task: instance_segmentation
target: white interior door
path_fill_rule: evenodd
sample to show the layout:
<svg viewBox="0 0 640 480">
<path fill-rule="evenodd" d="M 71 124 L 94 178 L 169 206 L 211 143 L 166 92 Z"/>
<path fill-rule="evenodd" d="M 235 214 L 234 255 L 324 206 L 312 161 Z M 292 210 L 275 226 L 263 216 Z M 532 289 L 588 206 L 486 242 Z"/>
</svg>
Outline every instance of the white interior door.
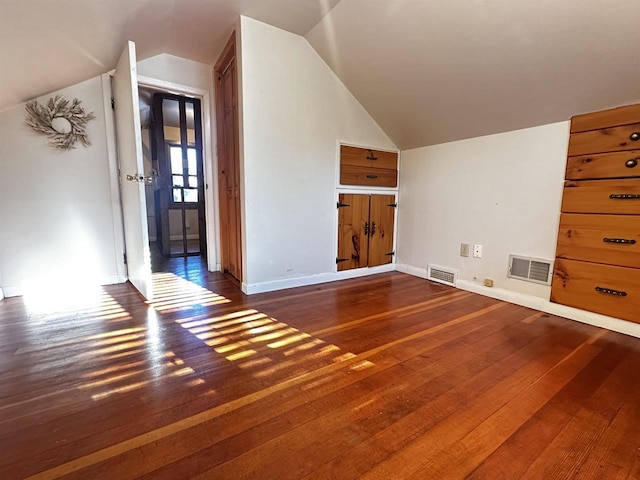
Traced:
<svg viewBox="0 0 640 480">
<path fill-rule="evenodd" d="M 113 91 L 115 110 L 116 139 L 120 172 L 121 196 L 128 275 L 129 280 L 147 300 L 152 300 L 151 267 L 146 215 L 146 206 L 144 186 L 144 175 L 136 63 L 135 44 L 129 41 L 118 61 L 113 79 Z"/>
</svg>

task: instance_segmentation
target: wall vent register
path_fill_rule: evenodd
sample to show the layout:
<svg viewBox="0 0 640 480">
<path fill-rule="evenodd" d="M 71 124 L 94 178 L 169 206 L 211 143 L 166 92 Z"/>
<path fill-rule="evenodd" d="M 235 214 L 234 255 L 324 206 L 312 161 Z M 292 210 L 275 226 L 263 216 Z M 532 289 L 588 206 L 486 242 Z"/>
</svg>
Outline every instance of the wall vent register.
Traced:
<svg viewBox="0 0 640 480">
<path fill-rule="evenodd" d="M 457 271 L 448 268 L 432 265 L 428 265 L 428 272 L 427 276 L 429 280 L 431 280 L 448 285 L 455 287 L 457 276 Z"/>
<path fill-rule="evenodd" d="M 551 285 L 551 275 L 552 273 L 551 262 L 552 261 L 514 255 L 510 255 L 507 277 L 547 285 Z"/>
</svg>

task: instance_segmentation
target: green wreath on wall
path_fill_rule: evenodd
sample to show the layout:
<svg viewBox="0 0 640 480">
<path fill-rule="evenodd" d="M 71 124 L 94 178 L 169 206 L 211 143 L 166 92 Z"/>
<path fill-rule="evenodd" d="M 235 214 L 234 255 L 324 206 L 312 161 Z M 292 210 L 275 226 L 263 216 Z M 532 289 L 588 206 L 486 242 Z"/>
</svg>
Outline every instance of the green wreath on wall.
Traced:
<svg viewBox="0 0 640 480">
<path fill-rule="evenodd" d="M 47 105 L 39 105 L 36 100 L 27 103 L 25 107 L 27 113 L 26 124 L 37 132 L 47 135 L 49 144 L 58 149 L 66 150 L 75 148 L 75 143 L 79 142 L 85 147 L 90 145 L 85 129 L 88 121 L 95 118 L 92 112 L 86 113 L 84 109 L 80 106 L 82 102 L 75 97 L 71 103 L 59 94 L 49 99 Z"/>
</svg>

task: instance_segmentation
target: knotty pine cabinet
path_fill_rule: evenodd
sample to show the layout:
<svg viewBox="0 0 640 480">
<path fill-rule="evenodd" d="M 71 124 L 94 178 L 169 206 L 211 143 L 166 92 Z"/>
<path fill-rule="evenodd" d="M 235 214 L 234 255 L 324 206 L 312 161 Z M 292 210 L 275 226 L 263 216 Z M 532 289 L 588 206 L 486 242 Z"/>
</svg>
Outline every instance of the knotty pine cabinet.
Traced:
<svg viewBox="0 0 640 480">
<path fill-rule="evenodd" d="M 338 271 L 366 267 L 370 267 L 392 263 L 394 254 L 393 247 L 393 240 L 396 203 L 394 194 L 354 194 L 340 193 L 338 197 L 338 250 L 336 260 Z"/>
<path fill-rule="evenodd" d="M 640 323 L 640 104 L 572 117 L 565 182 L 551 295 L 551 301 L 562 304 Z"/>
<path fill-rule="evenodd" d="M 347 185 L 378 187 L 397 187 L 398 181 L 398 156 L 397 152 L 392 152 L 356 147 L 345 145 L 340 145 L 340 184 Z"/>
</svg>

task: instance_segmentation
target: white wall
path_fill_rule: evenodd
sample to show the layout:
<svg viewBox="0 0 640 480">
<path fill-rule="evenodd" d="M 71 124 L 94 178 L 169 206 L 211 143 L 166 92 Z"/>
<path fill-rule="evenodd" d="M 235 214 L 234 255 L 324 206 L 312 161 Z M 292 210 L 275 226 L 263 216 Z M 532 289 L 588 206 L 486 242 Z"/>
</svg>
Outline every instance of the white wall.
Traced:
<svg viewBox="0 0 640 480">
<path fill-rule="evenodd" d="M 0 281 L 6 295 L 21 294 L 28 285 L 55 278 L 67 277 L 104 284 L 118 282 L 118 274 L 111 202 L 101 77 L 97 77 L 37 99 L 40 104 L 45 103 L 53 95 L 60 94 L 70 101 L 75 97 L 81 100 L 85 111 L 93 111 L 96 118 L 87 123 L 87 133 L 91 144 L 88 148 L 78 144 L 74 150 L 57 151 L 46 143 L 46 137 L 35 132 L 25 124 L 25 105 L 21 104 L 0 112 Z"/>
<path fill-rule="evenodd" d="M 415 149 L 402 152 L 402 168 L 400 174 L 399 228 L 397 242 L 398 270 L 425 277 L 428 263 L 459 270 L 458 287 L 640 337 L 640 325 L 600 315 L 550 303 L 550 287 L 508 278 L 507 271 L 509 253 L 554 260 L 569 134 L 569 121 Z M 459 252 L 461 242 L 483 245 L 483 258 L 461 257 Z M 494 288 L 482 286 L 483 278 L 493 278 Z"/>
<path fill-rule="evenodd" d="M 403 166 L 400 178 L 401 200 L 399 209 L 398 262 L 424 268 L 430 263 L 457 269 L 461 280 L 482 282 L 485 277 L 493 278 L 497 287 L 549 298 L 550 287 L 506 278 L 509 253 L 554 260 L 568 140 L 569 122 L 554 124 L 427 147 L 403 151 Z M 460 257 L 460 242 L 483 245 L 483 258 Z"/>
<path fill-rule="evenodd" d="M 241 22 L 241 59 L 243 162 L 244 177 L 246 256 L 245 290 L 250 292 L 314 282 L 314 277 L 335 272 L 335 223 L 337 142 L 341 141 L 381 148 L 393 149 L 394 145 L 304 38 L 243 16 Z"/>
</svg>

